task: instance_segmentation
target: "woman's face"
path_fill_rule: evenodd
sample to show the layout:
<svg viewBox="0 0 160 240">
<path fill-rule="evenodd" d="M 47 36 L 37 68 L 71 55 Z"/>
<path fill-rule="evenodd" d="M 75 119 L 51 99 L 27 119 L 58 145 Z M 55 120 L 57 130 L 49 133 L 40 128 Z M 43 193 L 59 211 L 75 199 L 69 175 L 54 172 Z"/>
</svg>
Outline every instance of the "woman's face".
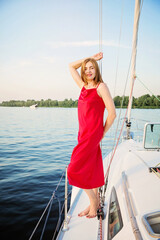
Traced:
<svg viewBox="0 0 160 240">
<path fill-rule="evenodd" d="M 94 67 L 92 63 L 93 62 L 87 62 L 85 66 L 85 73 L 87 80 L 94 80 L 95 76 L 96 76 L 96 72 Z"/>
</svg>

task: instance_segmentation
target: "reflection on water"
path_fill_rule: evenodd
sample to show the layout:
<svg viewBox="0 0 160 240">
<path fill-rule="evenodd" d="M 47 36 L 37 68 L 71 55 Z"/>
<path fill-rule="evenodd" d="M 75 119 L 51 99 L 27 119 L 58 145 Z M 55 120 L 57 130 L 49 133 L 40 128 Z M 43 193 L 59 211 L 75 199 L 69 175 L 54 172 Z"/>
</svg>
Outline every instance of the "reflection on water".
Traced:
<svg viewBox="0 0 160 240">
<path fill-rule="evenodd" d="M 77 144 L 78 124 L 77 108 L 40 108 L 36 109 L 24 108 L 10 108 L 0 107 L 0 162 L 1 166 L 0 183 L 1 192 L 0 197 L 1 213 L 0 224 L 1 230 L 0 237 L 4 240 L 12 238 L 23 240 L 28 239 L 39 219 L 51 196 L 64 170 L 66 165 L 68 165 L 73 148 Z M 52 238 L 58 217 L 58 202 L 55 200 L 52 208 L 50 217 L 44 237 L 48 240 Z M 117 119 L 115 123 L 106 135 L 102 143 L 102 153 L 103 157 L 112 150 Z M 152 117 L 153 121 L 158 121 L 159 110 L 146 110 L 134 109 L 132 113 L 132 117 L 142 119 Z M 64 198 L 64 178 L 57 193 L 62 202 Z M 140 122 L 138 128 L 141 128 L 141 131 L 135 133 L 135 137 L 139 136 L 142 140 L 144 122 Z M 39 239 L 43 224 L 41 224 L 36 234 L 34 239 Z M 132 125 L 134 129 L 137 129 L 136 121 Z M 121 118 L 124 116 L 125 109 L 123 109 Z M 119 110 L 116 111 L 118 116 Z M 117 137 L 120 129 L 119 126 Z"/>
</svg>

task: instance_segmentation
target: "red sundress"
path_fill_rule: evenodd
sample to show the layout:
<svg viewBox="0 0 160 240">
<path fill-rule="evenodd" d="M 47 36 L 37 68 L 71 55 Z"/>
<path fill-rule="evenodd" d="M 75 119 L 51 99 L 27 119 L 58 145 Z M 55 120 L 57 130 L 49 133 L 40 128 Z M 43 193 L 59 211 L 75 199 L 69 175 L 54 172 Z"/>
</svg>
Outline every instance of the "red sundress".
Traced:
<svg viewBox="0 0 160 240">
<path fill-rule="evenodd" d="M 103 119 L 105 107 L 104 103 L 102 99 L 97 92 L 97 87 L 95 88 L 87 89 L 83 86 L 81 90 L 80 95 L 78 101 L 78 117 L 79 123 L 78 140 L 78 144 L 74 148 L 71 156 L 71 160 L 67 170 L 69 184 L 81 188 L 86 189 L 90 189 L 99 187 L 104 185 L 104 176 L 102 156 L 100 145 L 100 142 L 102 138 L 104 129 L 103 124 Z"/>
</svg>

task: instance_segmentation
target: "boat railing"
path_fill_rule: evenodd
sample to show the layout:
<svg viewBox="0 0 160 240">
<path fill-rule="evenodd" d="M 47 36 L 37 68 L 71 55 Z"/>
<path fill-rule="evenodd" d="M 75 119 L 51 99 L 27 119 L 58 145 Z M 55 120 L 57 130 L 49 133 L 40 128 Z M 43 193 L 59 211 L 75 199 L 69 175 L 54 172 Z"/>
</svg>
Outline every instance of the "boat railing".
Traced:
<svg viewBox="0 0 160 240">
<path fill-rule="evenodd" d="M 51 210 L 53 204 L 53 200 L 55 199 L 58 201 L 59 207 L 59 215 L 56 227 L 53 235 L 52 240 L 54 240 L 57 233 L 60 227 L 62 214 L 65 207 L 64 220 L 63 232 L 64 230 L 65 232 L 68 228 L 67 219 L 67 200 L 70 194 L 71 194 L 71 190 L 68 194 L 68 190 L 67 183 L 68 185 L 67 178 L 67 167 L 66 167 L 62 174 L 60 179 L 55 189 L 52 194 L 50 199 L 47 205 L 37 223 L 29 238 L 29 240 L 31 240 L 33 237 L 41 222 L 44 217 L 45 213 L 47 212 L 47 214 L 43 227 L 40 238 L 40 240 L 44 239 L 43 238 L 43 237 L 48 220 Z M 65 174 L 66 172 L 65 181 L 65 201 L 64 201 L 62 206 L 61 207 L 61 203 L 60 199 L 57 194 L 58 189 L 60 185 Z M 48 212 L 46 211 L 48 210 Z"/>
<path fill-rule="evenodd" d="M 68 225 L 68 221 L 70 218 L 67 214 L 67 209 L 68 195 L 68 187 L 67 172 L 67 166 L 66 168 L 65 183 L 65 204 L 64 202 L 65 206 L 65 213 L 63 227 L 62 231 L 67 231 L 69 229 Z"/>
</svg>

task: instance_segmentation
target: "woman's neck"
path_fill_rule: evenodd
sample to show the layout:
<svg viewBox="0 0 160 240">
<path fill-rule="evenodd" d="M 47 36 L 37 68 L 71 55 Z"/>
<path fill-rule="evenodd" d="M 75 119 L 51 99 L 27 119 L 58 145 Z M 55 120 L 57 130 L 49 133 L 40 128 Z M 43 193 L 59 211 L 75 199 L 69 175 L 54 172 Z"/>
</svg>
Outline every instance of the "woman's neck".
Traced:
<svg viewBox="0 0 160 240">
<path fill-rule="evenodd" d="M 96 85 L 94 81 L 88 81 L 86 85 L 88 86 L 86 87 L 92 88 L 90 87 L 95 87 Z"/>
</svg>

